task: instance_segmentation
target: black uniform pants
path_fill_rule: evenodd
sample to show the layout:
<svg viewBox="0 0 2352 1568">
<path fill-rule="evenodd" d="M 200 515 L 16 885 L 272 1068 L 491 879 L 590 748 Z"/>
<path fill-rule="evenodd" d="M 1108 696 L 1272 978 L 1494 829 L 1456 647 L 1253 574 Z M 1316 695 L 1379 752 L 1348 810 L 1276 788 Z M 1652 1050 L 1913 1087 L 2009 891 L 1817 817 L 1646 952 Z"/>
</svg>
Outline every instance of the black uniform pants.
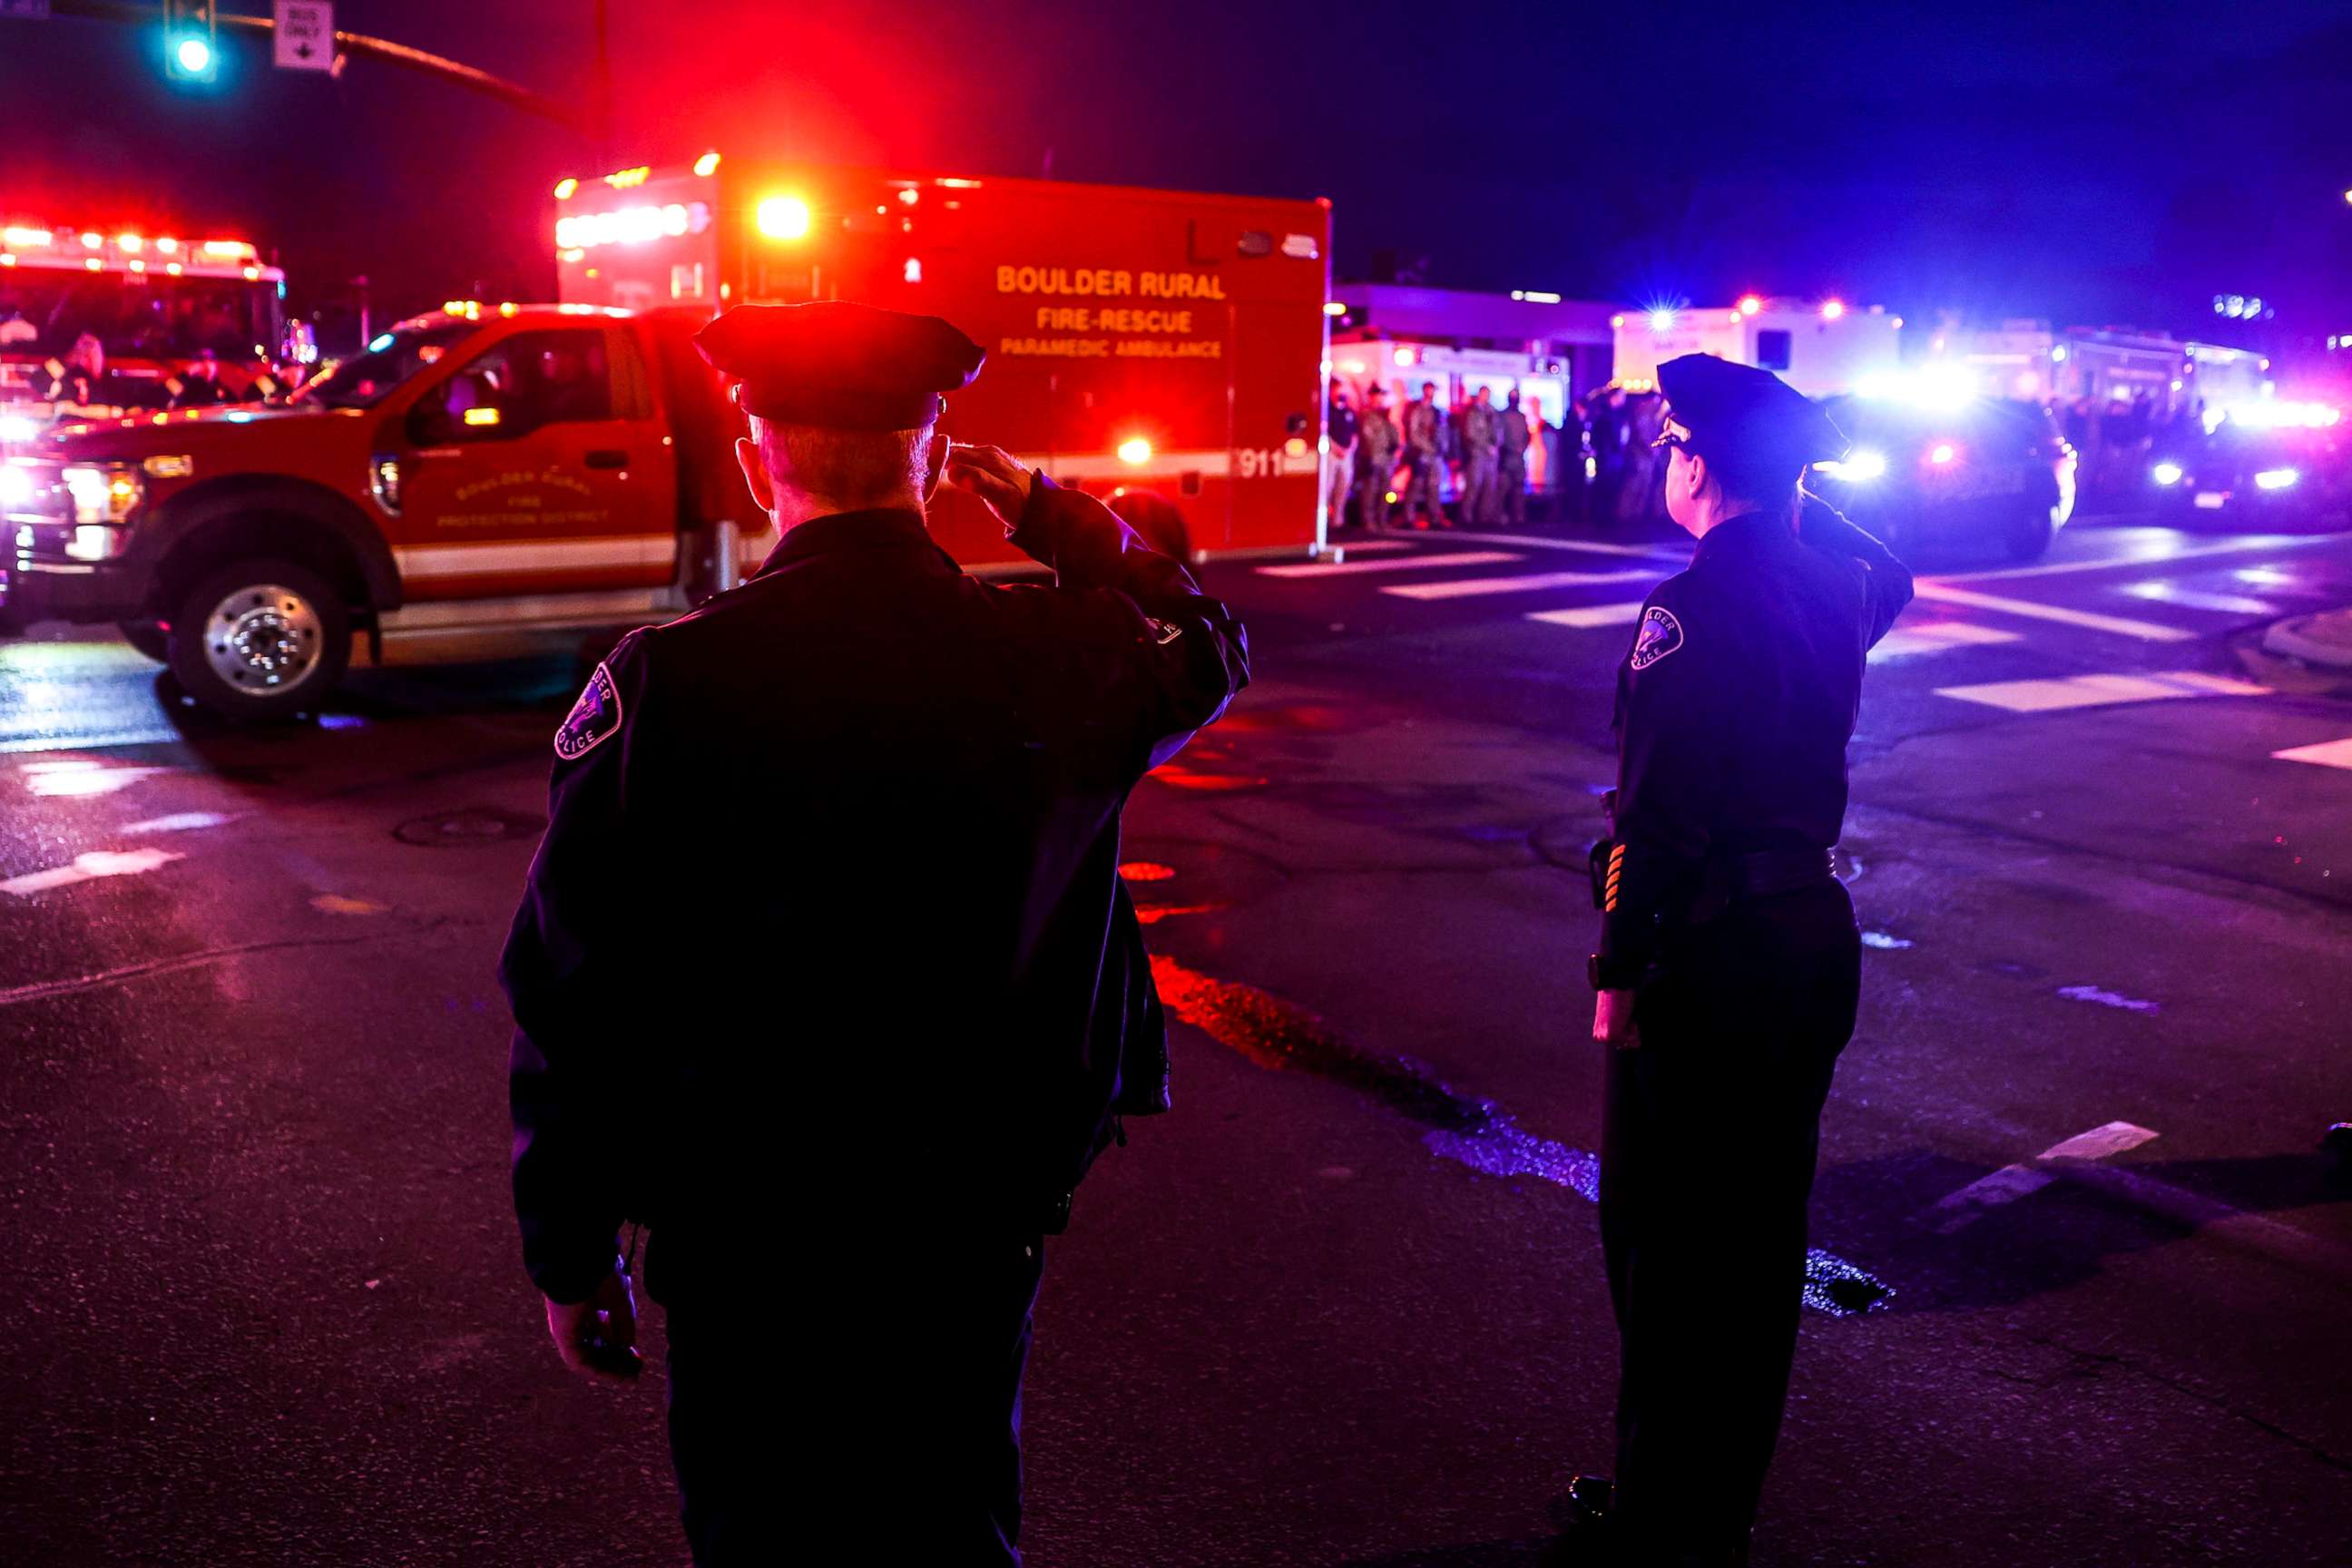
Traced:
<svg viewBox="0 0 2352 1568">
<path fill-rule="evenodd" d="M 1836 1058 L 1853 1033 L 1858 995 L 1860 949 L 1850 902 L 1842 885 L 1827 884 L 1744 904 L 1670 945 L 1664 972 L 1643 990 L 1635 1013 L 1639 1048 L 1612 1052 L 1608 1065 L 1600 1214 L 1609 1281 L 1622 1343 L 1616 1485 L 1622 1529 L 1643 1549 L 1639 1561 L 1662 1564 L 1740 1564 L 1782 1415 L 1798 1326 L 1820 1119 Z"/>
<path fill-rule="evenodd" d="M 1043 1260 L 1042 1238 L 1033 1236 L 982 1244 L 965 1237 L 941 1241 L 901 1234 L 813 1250 L 787 1285 L 731 1290 L 698 1275 L 679 1298 L 666 1298 L 670 1438 L 686 1531 L 697 1568 L 780 1563 L 912 1562 L 982 1565 L 1019 1563 L 1021 1388 Z"/>
</svg>

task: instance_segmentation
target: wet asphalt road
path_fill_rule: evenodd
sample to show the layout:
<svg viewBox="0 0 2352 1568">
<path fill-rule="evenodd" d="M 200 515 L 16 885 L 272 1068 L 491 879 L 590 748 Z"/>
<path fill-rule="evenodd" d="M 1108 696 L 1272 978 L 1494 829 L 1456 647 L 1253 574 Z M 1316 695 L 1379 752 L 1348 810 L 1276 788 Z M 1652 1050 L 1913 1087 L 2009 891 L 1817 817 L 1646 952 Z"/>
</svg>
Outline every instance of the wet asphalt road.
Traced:
<svg viewBox="0 0 2352 1568">
<path fill-rule="evenodd" d="M 2352 536 L 2256 537 L 2113 526 L 2071 531 L 2040 569 L 1943 563 L 1873 674 L 1857 741 L 1845 868 L 1870 941 L 1862 1021 L 1827 1114 L 1814 1226 L 1829 1289 L 1807 1316 L 1789 1424 L 1758 1539 L 1767 1564 L 2338 1564 L 2352 1561 L 2352 1209 L 2313 1149 L 2326 1122 L 2352 1115 L 2352 687 L 2252 655 L 2251 627 L 2352 597 Z M 110 639 L 0 645 L 0 1217 L 11 1240 L 0 1305 L 18 1349 L 0 1375 L 0 1534 L 9 1563 L 679 1563 L 656 1374 L 623 1394 L 568 1381 L 546 1347 L 505 1210 L 504 1019 L 489 971 L 541 814 L 549 735 L 581 677 L 580 652 L 361 677 L 316 726 L 218 733 L 160 700 L 148 665 Z M 1138 793 L 1126 856 L 1175 1014 L 1178 1109 L 1105 1160 L 1050 1256 L 1028 1406 L 1032 1562 L 1039 1568 L 1282 1564 L 1497 1568 L 1530 1565 L 1568 1471 L 1604 1460 L 1614 1356 L 1589 1189 L 1600 1080 L 1580 967 L 1592 921 L 1580 865 L 1608 776 L 1608 690 L 1632 604 L 1676 563 L 1672 542 L 1444 536 L 1350 553 L 1339 572 L 1209 571 L 1251 623 L 1261 678 L 1229 719 Z M 876 1561 L 891 1561 L 888 1510 L 875 1509 Z"/>
</svg>

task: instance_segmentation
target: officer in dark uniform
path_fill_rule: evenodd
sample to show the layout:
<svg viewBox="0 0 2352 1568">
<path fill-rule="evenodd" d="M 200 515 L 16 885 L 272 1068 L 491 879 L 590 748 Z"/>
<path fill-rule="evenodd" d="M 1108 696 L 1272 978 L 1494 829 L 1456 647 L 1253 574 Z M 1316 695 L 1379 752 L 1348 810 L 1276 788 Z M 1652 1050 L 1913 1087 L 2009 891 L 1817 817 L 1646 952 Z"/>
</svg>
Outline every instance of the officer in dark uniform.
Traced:
<svg viewBox="0 0 2352 1568">
<path fill-rule="evenodd" d="M 234 402 L 236 398 L 220 379 L 217 357 L 213 348 L 205 347 L 200 349 L 184 374 L 166 378 L 167 407 L 173 410 L 215 406 Z"/>
<path fill-rule="evenodd" d="M 1595 847 L 1595 897 L 1605 911 L 1590 975 L 1599 994 L 1593 1037 L 1610 1047 L 1601 1191 L 1603 1248 L 1622 1349 L 1615 1488 L 1579 1481 L 1593 1563 L 1740 1564 L 1782 1413 L 1800 1309 L 1820 1112 L 1856 1016 L 1860 948 L 1851 901 L 1831 869 L 1847 797 L 1845 751 L 1856 721 L 1866 655 L 1911 596 L 1910 575 L 1880 543 L 1797 488 L 1808 464 L 1843 455 L 1844 440 L 1821 411 L 1768 372 L 1693 354 L 1662 366 L 1669 513 L 1699 541 L 1690 567 L 1649 595 L 1618 679 L 1614 723 L 1621 754 L 1611 839 Z"/>
<path fill-rule="evenodd" d="M 697 1563 L 1018 1563 L 1020 1386 L 1045 1235 L 1064 1227 L 1077 1183 L 1120 1121 L 1167 1108 L 1165 1027 L 1135 913 L 1118 874 L 1121 810 L 1132 787 L 1222 710 L 1247 679 L 1243 628 L 1104 507 L 984 447 L 951 446 L 935 432 L 946 399 L 978 374 L 983 351 L 945 321 L 843 303 L 733 309 L 697 340 L 751 420 L 737 450 L 753 497 L 783 537 L 753 578 L 675 623 L 633 633 L 602 663 L 557 734 L 549 823 L 500 965 L 513 1009 L 513 1183 L 527 1263 L 565 1362 L 583 1371 L 634 1371 L 635 1314 L 617 1237 L 624 1220 L 650 1226 L 646 1283 L 667 1310 L 671 1440 Z M 927 532 L 924 509 L 941 480 L 988 505 L 1055 585 L 992 586 L 964 574 Z"/>
</svg>

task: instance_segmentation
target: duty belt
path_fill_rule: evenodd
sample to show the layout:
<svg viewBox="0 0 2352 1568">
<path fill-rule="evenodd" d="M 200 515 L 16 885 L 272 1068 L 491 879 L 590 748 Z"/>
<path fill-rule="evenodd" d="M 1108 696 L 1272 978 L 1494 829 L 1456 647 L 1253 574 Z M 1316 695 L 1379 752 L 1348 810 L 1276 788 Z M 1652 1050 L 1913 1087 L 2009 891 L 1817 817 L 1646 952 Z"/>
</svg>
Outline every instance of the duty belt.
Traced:
<svg viewBox="0 0 2352 1568">
<path fill-rule="evenodd" d="M 1734 900 L 1766 897 L 1835 880 L 1834 850 L 1809 849 L 1794 851 L 1780 851 L 1727 857 L 1728 895 Z"/>
</svg>

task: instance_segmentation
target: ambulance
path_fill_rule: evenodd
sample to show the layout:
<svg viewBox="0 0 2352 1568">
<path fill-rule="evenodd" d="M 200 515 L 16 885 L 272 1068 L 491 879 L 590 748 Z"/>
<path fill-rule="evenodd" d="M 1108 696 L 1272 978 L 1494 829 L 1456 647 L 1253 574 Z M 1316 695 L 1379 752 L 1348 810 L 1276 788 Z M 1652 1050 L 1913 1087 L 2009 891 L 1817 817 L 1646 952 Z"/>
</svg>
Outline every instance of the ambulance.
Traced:
<svg viewBox="0 0 2352 1568">
<path fill-rule="evenodd" d="M 1322 385 L 1328 368 L 1329 203 L 1207 195 L 1068 183 L 738 160 L 712 152 L 685 167 L 640 166 L 556 184 L 553 232 L 563 304 L 631 310 L 846 300 L 944 317 L 985 346 L 989 360 L 974 386 L 951 399 L 943 429 L 957 439 L 999 446 L 1064 483 L 1108 497 L 1144 489 L 1174 503 L 1196 554 L 1306 555 L 1322 548 L 1327 533 Z M 929 521 L 941 544 L 970 568 L 1013 563 L 1001 527 L 968 496 L 941 494 Z M 773 542 L 753 533 L 742 541 L 747 561 Z"/>
<path fill-rule="evenodd" d="M 1863 310 L 1835 299 L 1809 302 L 1748 295 L 1731 305 L 1704 308 L 1657 307 L 1612 316 L 1616 383 L 1636 392 L 1654 388 L 1657 365 L 1687 353 L 1707 353 L 1773 372 L 1807 397 L 1848 394 L 1900 373 L 1903 319 L 1876 305 Z"/>
</svg>

